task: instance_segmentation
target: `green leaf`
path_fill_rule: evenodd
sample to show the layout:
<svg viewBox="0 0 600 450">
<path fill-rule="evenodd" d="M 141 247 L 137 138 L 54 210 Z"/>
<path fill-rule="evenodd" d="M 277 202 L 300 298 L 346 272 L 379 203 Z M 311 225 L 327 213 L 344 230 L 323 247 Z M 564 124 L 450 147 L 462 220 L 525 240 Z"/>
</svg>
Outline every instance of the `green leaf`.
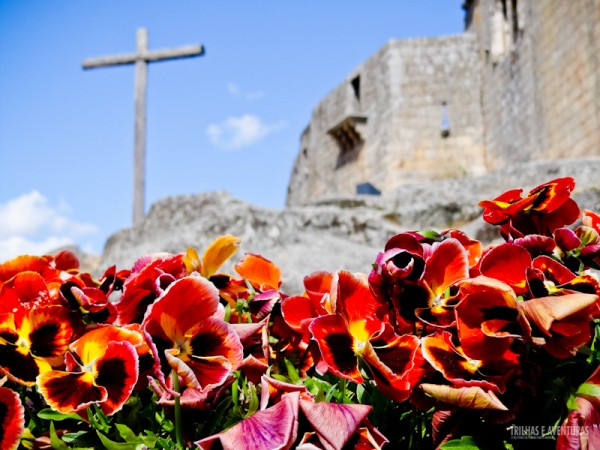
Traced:
<svg viewBox="0 0 600 450">
<path fill-rule="evenodd" d="M 250 399 L 248 408 L 248 412 L 245 417 L 248 417 L 255 413 L 258 409 L 259 407 L 259 403 L 260 403 L 256 392 L 256 388 L 252 385 L 250 388 Z"/>
<path fill-rule="evenodd" d="M 237 378 L 236 376 L 231 386 L 231 398 L 234 406 L 237 407 L 239 406 L 239 375 Z"/>
<path fill-rule="evenodd" d="M 121 443 L 110 440 L 99 431 L 97 429 L 97 433 L 102 443 L 107 450 L 136 450 L 138 443 L 131 443 L 129 442 Z"/>
<path fill-rule="evenodd" d="M 139 442 L 139 439 L 137 435 L 127 426 L 123 424 L 117 423 L 115 425 L 122 439 L 126 442 Z"/>
<path fill-rule="evenodd" d="M 78 442 L 89 435 L 89 431 L 81 430 L 76 432 L 66 433 L 62 435 L 62 440 L 67 443 L 70 444 L 77 444 L 77 443 L 81 444 L 81 442 Z"/>
<path fill-rule="evenodd" d="M 232 312 L 231 307 L 228 303 L 225 307 L 224 321 L 229 323 L 230 321 Z"/>
<path fill-rule="evenodd" d="M 54 424 L 51 420 L 50 424 L 49 431 L 51 443 L 53 450 L 70 450 L 70 448 L 65 442 L 60 439 L 56 433 L 54 425 Z"/>
<path fill-rule="evenodd" d="M 362 384 L 358 384 L 356 388 L 356 397 L 358 402 L 360 403 L 364 403 L 363 401 L 368 395 L 369 394 L 365 395 L 366 391 L 363 385 Z"/>
<path fill-rule="evenodd" d="M 42 409 L 37 414 L 38 417 L 45 420 L 60 421 L 71 419 L 75 420 L 82 421 L 82 419 L 79 415 L 71 413 L 72 414 L 64 414 L 53 410 L 49 408 Z"/>
<path fill-rule="evenodd" d="M 600 386 L 595 384 L 589 383 L 582 383 L 584 384 L 580 385 L 576 392 L 576 395 L 583 395 L 595 397 L 600 397 Z"/>
<path fill-rule="evenodd" d="M 441 237 L 439 233 L 434 230 L 428 229 L 430 230 L 424 230 L 418 231 L 418 234 L 422 236 L 427 239 L 430 239 L 435 241 L 439 241 Z"/>
<path fill-rule="evenodd" d="M 287 379 L 289 378 L 285 376 L 280 374 L 274 373 L 270 375 L 272 376 L 271 377 L 279 381 L 286 382 L 290 382 L 291 380 Z"/>
<path fill-rule="evenodd" d="M 478 450 L 480 449 L 477 445 L 474 440 L 471 436 L 463 436 L 460 440 L 458 439 L 448 441 L 440 446 L 440 449 L 444 450 L 448 449 L 459 450 Z"/>
<path fill-rule="evenodd" d="M 299 384 L 300 380 L 300 378 L 299 374 L 297 370 L 290 361 L 286 358 L 284 358 L 284 362 L 287 370 L 288 376 L 294 385 L 295 384 Z"/>
</svg>

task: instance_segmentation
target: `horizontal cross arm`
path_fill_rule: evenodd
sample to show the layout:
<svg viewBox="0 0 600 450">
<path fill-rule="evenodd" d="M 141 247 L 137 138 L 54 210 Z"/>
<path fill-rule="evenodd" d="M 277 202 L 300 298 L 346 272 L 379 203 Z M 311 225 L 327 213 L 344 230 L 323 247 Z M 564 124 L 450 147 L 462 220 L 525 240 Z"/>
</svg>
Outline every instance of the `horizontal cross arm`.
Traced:
<svg viewBox="0 0 600 450">
<path fill-rule="evenodd" d="M 150 62 L 157 61 L 172 59 L 200 56 L 204 54 L 204 49 L 202 45 L 199 44 L 195 45 L 188 45 L 173 49 L 167 49 L 150 51 L 143 55 L 143 59 Z"/>
<path fill-rule="evenodd" d="M 83 69 L 88 69 L 119 65 L 135 64 L 139 60 L 148 62 L 152 62 L 189 57 L 200 56 L 204 54 L 204 49 L 202 45 L 197 44 L 180 47 L 173 49 L 165 49 L 145 52 L 141 54 L 128 54 L 108 56 L 85 59 L 82 63 Z"/>
<path fill-rule="evenodd" d="M 98 57 L 85 59 L 82 63 L 82 69 L 90 69 L 100 67 L 112 66 L 117 65 L 121 65 L 134 64 L 137 60 L 137 55 L 133 54 L 125 54 L 121 55 L 117 55 Z"/>
</svg>

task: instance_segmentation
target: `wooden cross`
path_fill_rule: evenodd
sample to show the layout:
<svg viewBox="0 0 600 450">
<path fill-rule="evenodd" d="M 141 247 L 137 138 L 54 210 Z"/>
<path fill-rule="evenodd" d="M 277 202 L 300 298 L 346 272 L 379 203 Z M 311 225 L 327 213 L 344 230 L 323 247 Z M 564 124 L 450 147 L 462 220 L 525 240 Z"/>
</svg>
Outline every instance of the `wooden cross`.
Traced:
<svg viewBox="0 0 600 450">
<path fill-rule="evenodd" d="M 127 54 L 92 58 L 84 60 L 82 64 L 83 69 L 90 69 L 110 66 L 135 64 L 136 68 L 134 101 L 135 105 L 134 170 L 133 199 L 133 225 L 140 223 L 144 216 L 145 204 L 145 159 L 146 137 L 146 102 L 147 66 L 149 62 L 200 56 L 204 54 L 204 49 L 202 45 L 190 45 L 177 48 L 151 51 L 148 50 L 148 30 L 140 27 L 137 31 L 137 50 L 135 54 Z"/>
</svg>

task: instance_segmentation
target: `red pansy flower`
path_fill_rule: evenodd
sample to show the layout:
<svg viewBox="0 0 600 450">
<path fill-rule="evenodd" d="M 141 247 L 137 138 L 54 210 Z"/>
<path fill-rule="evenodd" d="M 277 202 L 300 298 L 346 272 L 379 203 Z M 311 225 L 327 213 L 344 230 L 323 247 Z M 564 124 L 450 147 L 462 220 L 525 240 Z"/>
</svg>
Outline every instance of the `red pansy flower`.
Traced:
<svg viewBox="0 0 600 450">
<path fill-rule="evenodd" d="M 358 383 L 364 382 L 359 366 L 359 360 L 364 361 L 371 372 L 379 388 L 387 395 L 399 401 L 405 400 L 410 393 L 411 386 L 415 381 L 411 376 L 415 365 L 418 342 L 417 336 L 407 335 L 399 336 L 376 315 L 382 306 L 372 295 L 365 277 L 340 270 L 333 279 L 331 295 L 335 305 L 335 313 L 315 318 L 309 328 L 319 347 L 322 356 L 330 371 L 336 375 Z"/>
<path fill-rule="evenodd" d="M 370 286 L 380 301 L 389 304 L 396 331 L 402 334 L 415 332 L 422 325 L 419 321 L 429 325 L 445 327 L 452 326 L 454 319 L 453 307 L 456 300 L 450 291 L 451 286 L 469 276 L 469 258 L 465 249 L 456 238 L 448 238 L 430 245 L 426 243 L 420 243 L 414 235 L 409 233 L 402 233 L 391 238 L 386 245 L 386 251 L 379 254 L 369 277 Z"/>
<path fill-rule="evenodd" d="M 207 280 L 198 276 L 190 276 L 174 281 L 159 298 L 150 307 L 141 328 L 149 333 L 158 350 L 164 367 L 175 370 L 184 380 L 186 386 L 196 389 L 205 389 L 221 385 L 241 363 L 243 359 L 243 349 L 238 335 L 230 324 L 223 321 L 222 314 L 219 310 L 219 297 L 217 289 Z"/>
<path fill-rule="evenodd" d="M 463 348 L 454 344 L 451 333 L 441 330 L 422 338 L 422 350 L 424 358 L 451 383 L 457 387 L 465 387 L 478 386 L 486 390 L 497 392 L 504 392 L 507 381 L 512 373 L 518 366 L 517 355 L 507 349 L 501 354 L 489 359 L 476 359 L 466 354 Z"/>
<path fill-rule="evenodd" d="M 66 371 L 55 370 L 42 373 L 37 378 L 38 387 L 50 407 L 62 413 L 78 412 L 94 404 L 98 404 L 106 415 L 112 415 L 121 409 L 136 385 L 139 373 L 137 352 L 135 346 L 143 345 L 143 338 L 139 333 L 111 326 L 106 326 L 92 330 L 70 345 L 70 352 L 65 355 Z"/>
<path fill-rule="evenodd" d="M 529 326 L 517 304 L 517 297 L 511 287 L 495 279 L 481 276 L 470 280 L 463 281 L 460 285 L 460 296 L 461 300 L 455 308 L 458 336 L 463 350 L 472 358 L 480 360 L 502 357 L 512 344 L 513 340 L 529 333 Z"/>
<path fill-rule="evenodd" d="M 486 222 L 495 225 L 500 225 L 501 234 L 507 239 L 522 237 L 527 234 L 536 234 L 551 236 L 554 230 L 573 223 L 579 216 L 579 206 L 569 197 L 575 186 L 574 180 L 570 177 L 566 177 L 553 180 L 543 184 L 531 190 L 526 197 L 521 198 L 522 190 L 518 189 L 509 191 L 494 199 L 481 201 L 478 205 L 484 208 L 483 217 Z"/>
<path fill-rule="evenodd" d="M 118 314 L 116 324 L 123 325 L 134 323 L 141 323 L 149 305 L 153 303 L 165 290 L 172 282 L 186 275 L 186 267 L 183 261 L 183 255 L 156 254 L 143 257 L 136 261 L 128 278 L 124 281 L 122 297 L 115 304 Z"/>
<path fill-rule="evenodd" d="M 11 380 L 24 385 L 33 385 L 39 374 L 50 370 L 63 364 L 63 358 L 74 332 L 71 315 L 68 310 L 59 305 L 49 305 L 31 309 L 24 307 L 16 308 L 15 312 L 0 314 L 0 370 L 8 375 Z"/>
</svg>

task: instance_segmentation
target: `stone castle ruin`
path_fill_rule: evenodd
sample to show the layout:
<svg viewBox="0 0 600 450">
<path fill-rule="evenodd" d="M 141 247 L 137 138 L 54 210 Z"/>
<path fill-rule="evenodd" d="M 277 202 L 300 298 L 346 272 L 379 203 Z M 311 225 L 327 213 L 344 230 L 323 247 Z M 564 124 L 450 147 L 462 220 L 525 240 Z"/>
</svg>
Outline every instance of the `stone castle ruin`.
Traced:
<svg viewBox="0 0 600 450">
<path fill-rule="evenodd" d="M 314 108 L 311 121 L 302 134 L 299 153 L 294 164 L 287 196 L 287 206 L 304 205 L 329 198 L 364 193 L 390 193 L 404 185 L 482 175 L 497 169 L 510 170 L 525 163 L 600 156 L 600 0 L 469 0 L 464 3 L 466 32 L 455 36 L 390 41 L 355 70 Z"/>
</svg>

